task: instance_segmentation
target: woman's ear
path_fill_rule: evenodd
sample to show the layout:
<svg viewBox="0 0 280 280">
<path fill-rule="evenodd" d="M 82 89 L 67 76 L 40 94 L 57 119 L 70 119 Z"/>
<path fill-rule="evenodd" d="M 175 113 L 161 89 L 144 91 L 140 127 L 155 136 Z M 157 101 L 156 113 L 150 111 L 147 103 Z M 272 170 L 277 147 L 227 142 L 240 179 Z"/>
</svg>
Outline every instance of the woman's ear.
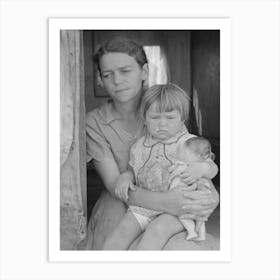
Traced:
<svg viewBox="0 0 280 280">
<path fill-rule="evenodd" d="M 143 81 L 148 79 L 149 74 L 149 70 L 148 65 L 146 62 L 142 67 L 142 79 Z"/>
</svg>

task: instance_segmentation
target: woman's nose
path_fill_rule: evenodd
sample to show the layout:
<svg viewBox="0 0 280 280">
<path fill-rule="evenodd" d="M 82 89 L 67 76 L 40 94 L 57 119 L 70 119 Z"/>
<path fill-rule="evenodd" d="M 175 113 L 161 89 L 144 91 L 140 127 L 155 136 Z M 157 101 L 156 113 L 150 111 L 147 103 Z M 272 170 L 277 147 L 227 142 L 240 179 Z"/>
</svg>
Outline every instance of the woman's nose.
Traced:
<svg viewBox="0 0 280 280">
<path fill-rule="evenodd" d="M 116 84 L 118 84 L 122 82 L 122 77 L 120 73 L 116 72 L 114 74 L 114 78 L 113 82 Z"/>
</svg>

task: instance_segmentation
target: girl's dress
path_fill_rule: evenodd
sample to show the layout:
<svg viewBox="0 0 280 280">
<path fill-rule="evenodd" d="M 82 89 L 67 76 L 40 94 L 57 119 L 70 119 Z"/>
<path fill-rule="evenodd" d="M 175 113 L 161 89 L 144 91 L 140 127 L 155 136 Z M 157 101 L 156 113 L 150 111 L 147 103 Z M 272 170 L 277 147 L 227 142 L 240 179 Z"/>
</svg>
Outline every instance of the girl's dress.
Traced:
<svg viewBox="0 0 280 280">
<path fill-rule="evenodd" d="M 163 192 L 169 190 L 170 180 L 170 173 L 167 169 L 176 162 L 177 146 L 195 136 L 189 133 L 185 126 L 175 136 L 163 141 L 153 139 L 149 134 L 147 134 L 139 139 L 131 148 L 129 165 L 133 168 L 136 181 L 136 185 L 142 188 L 157 192 Z M 161 213 L 157 211 L 136 206 L 130 206 L 129 209 L 138 221 L 142 230 L 145 230 L 149 223 Z"/>
</svg>

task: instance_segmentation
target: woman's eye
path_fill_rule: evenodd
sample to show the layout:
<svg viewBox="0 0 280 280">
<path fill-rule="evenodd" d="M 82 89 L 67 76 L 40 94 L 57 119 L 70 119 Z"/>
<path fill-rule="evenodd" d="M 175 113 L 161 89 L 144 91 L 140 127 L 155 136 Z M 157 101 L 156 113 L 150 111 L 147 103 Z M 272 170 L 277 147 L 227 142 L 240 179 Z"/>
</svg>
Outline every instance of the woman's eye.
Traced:
<svg viewBox="0 0 280 280">
<path fill-rule="evenodd" d="M 127 69 L 124 70 L 121 70 L 122 73 L 129 73 L 131 71 Z"/>
<path fill-rule="evenodd" d="M 102 78 L 106 78 L 105 79 L 110 77 L 111 75 L 111 73 L 103 73 L 102 76 Z"/>
</svg>

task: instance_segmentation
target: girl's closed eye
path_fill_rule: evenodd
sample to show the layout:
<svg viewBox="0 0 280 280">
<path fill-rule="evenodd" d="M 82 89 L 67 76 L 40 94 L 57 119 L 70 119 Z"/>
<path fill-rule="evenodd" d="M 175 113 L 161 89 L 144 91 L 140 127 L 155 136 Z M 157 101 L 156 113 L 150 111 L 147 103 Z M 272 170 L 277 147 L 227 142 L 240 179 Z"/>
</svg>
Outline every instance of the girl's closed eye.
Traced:
<svg viewBox="0 0 280 280">
<path fill-rule="evenodd" d="M 149 118 L 152 119 L 159 119 L 161 117 L 158 115 L 150 115 Z"/>
</svg>

